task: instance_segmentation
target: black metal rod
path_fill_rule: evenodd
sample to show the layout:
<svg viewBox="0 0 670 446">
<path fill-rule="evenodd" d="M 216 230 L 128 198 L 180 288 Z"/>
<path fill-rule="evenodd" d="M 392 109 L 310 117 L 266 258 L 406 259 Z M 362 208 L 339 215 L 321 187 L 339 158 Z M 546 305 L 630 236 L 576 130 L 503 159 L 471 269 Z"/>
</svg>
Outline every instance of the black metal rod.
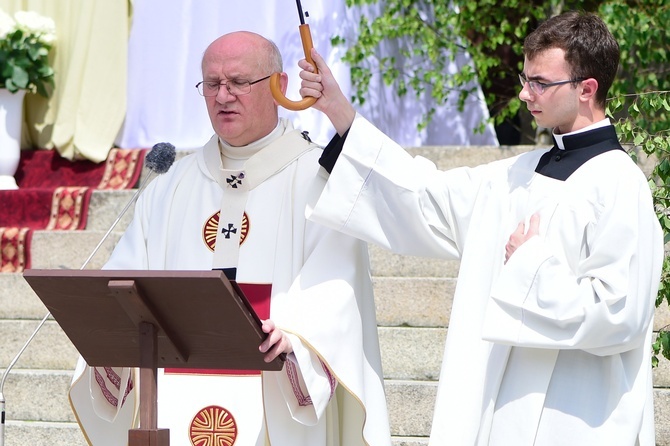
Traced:
<svg viewBox="0 0 670 446">
<path fill-rule="evenodd" d="M 303 12 L 300 0 L 296 0 L 299 17 L 301 25 L 304 25 L 305 23 L 304 15 Z"/>
</svg>

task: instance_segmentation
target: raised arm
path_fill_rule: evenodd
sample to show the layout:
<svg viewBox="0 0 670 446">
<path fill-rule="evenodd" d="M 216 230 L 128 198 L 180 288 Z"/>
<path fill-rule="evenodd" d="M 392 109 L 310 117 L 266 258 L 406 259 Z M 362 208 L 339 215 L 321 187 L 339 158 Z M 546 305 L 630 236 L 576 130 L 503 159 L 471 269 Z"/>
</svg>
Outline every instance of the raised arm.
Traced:
<svg viewBox="0 0 670 446">
<path fill-rule="evenodd" d="M 343 136 L 352 125 L 356 112 L 353 106 L 342 92 L 338 84 L 331 71 L 319 53 L 312 47 L 311 55 L 319 73 L 315 75 L 313 66 L 304 59 L 299 61 L 299 65 L 302 70 L 300 74 L 302 81 L 300 92 L 302 97 L 315 97 L 317 100 L 313 107 L 322 112 L 327 116 L 340 136 Z"/>
</svg>

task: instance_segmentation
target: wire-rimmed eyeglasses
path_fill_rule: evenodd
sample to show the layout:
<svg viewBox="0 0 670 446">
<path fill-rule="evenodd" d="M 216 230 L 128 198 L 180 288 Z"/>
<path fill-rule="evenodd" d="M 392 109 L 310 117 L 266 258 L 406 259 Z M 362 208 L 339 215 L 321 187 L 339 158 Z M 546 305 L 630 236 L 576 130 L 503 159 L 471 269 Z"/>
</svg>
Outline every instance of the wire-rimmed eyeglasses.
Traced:
<svg viewBox="0 0 670 446">
<path fill-rule="evenodd" d="M 269 75 L 254 81 L 250 81 L 242 79 L 232 79 L 225 81 L 202 81 L 195 85 L 200 95 L 207 97 L 217 96 L 221 85 L 225 86 L 229 94 L 236 96 L 245 95 L 251 92 L 251 85 L 252 85 L 272 77 Z"/>
<path fill-rule="evenodd" d="M 571 83 L 582 82 L 586 78 L 575 78 L 575 79 L 546 83 L 534 80 L 528 80 L 524 73 L 519 73 L 519 79 L 522 87 L 528 84 L 531 91 L 538 95 L 542 95 L 547 88 L 564 84 Z"/>
</svg>

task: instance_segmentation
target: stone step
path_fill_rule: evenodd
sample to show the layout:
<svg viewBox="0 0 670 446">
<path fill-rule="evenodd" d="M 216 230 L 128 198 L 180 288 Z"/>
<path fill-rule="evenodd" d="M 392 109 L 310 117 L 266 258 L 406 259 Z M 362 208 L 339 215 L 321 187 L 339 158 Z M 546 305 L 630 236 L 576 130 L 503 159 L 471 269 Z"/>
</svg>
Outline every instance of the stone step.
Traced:
<svg viewBox="0 0 670 446">
<path fill-rule="evenodd" d="M 456 279 L 452 278 L 426 277 L 405 277 L 397 273 L 395 278 L 391 275 L 373 276 L 377 319 L 378 325 L 383 326 L 444 327 L 448 325 Z M 41 319 L 48 311 L 20 274 L 0 273 L 0 319 Z M 656 310 L 654 322 L 655 331 L 670 325 L 670 310 L 667 305 L 663 305 Z M 414 263 L 418 269 L 422 259 L 414 258 L 405 258 L 406 263 Z M 380 266 L 381 260 L 376 262 L 378 271 L 386 269 L 384 265 Z M 371 253 L 377 250 L 371 247 Z M 378 253 L 381 258 L 383 253 Z"/>
<path fill-rule="evenodd" d="M 393 254 L 372 244 L 369 248 L 372 274 L 375 281 L 375 293 L 383 298 L 378 301 L 378 319 L 381 325 L 446 326 L 450 314 L 451 302 L 458 272 L 459 262 Z M 62 269 L 79 269 L 100 241 L 105 232 L 99 231 L 35 231 L 33 238 L 33 268 Z M 12 317 L 20 312 L 27 311 L 32 317 L 41 318 L 45 311 L 41 303 L 27 298 L 33 292 L 16 274 L 0 274 L 0 317 Z M 86 267 L 90 269 L 99 269 L 108 258 L 120 234 L 112 232 Z M 666 304 L 657 309 L 654 326 L 657 330 L 670 324 L 670 310 Z"/>
<path fill-rule="evenodd" d="M 373 284 L 376 306 L 377 325 L 382 326 L 432 327 L 447 327 L 450 316 L 456 279 L 452 278 L 420 277 L 405 277 L 373 276 Z"/>
<path fill-rule="evenodd" d="M 74 366 L 71 370 L 48 370 L 26 369 L 13 369 L 7 377 L 3 394 L 6 401 L 6 419 L 17 421 L 70 422 L 77 422 L 71 409 L 68 396 L 68 392 L 72 378 Z"/>
<path fill-rule="evenodd" d="M 80 430 L 78 424 L 74 423 L 32 422 L 22 422 L 8 421 L 6 425 L 5 438 L 5 446 L 23 446 L 27 445 L 40 446 L 87 446 L 88 444 Z M 408 437 L 405 436 L 392 438 L 392 446 L 428 446 L 428 437 Z"/>
<path fill-rule="evenodd" d="M 380 327 L 378 330 L 385 377 L 391 379 L 405 379 L 434 380 L 438 378 L 446 333 L 446 329 L 434 328 Z M 70 371 L 74 369 L 78 356 L 76 348 L 55 321 L 48 320 L 33 339 L 16 364 L 14 369 L 54 369 Z M 0 324 L 0 339 L 5 340 L 0 347 L 0 364 L 9 364 L 28 339 L 38 325 L 37 321 L 24 321 L 2 320 Z"/>
<path fill-rule="evenodd" d="M 46 422 L 24 421 L 14 421 L 10 420 L 6 422 L 5 441 L 5 446 L 23 446 L 27 445 L 40 446 L 87 446 L 88 444 L 83 435 L 76 422 Z"/>
<path fill-rule="evenodd" d="M 86 227 L 87 230 L 106 232 L 119 218 L 119 220 L 113 230 L 122 232 L 131 221 L 133 214 L 133 205 L 131 204 L 126 212 L 121 216 L 123 210 L 134 197 L 137 190 L 94 190 L 90 198 Z"/>
<path fill-rule="evenodd" d="M 15 434 L 23 428 L 28 428 L 36 421 L 37 432 L 30 434 L 40 436 L 43 429 L 56 426 L 67 430 L 71 425 L 60 423 L 73 423 L 75 420 L 68 401 L 67 394 L 72 374 L 68 372 L 49 370 L 21 370 L 9 375 L 5 393 L 8 424 L 13 426 Z M 437 383 L 433 381 L 385 380 L 392 436 L 401 437 L 428 437 L 430 430 Z M 670 412 L 670 389 L 655 389 L 655 403 L 658 446 L 670 446 L 670 431 L 667 417 Z M 57 443 L 27 443 L 22 444 L 59 444 Z"/>
<path fill-rule="evenodd" d="M 4 394 L 6 402 L 6 419 L 15 422 L 29 422 L 75 423 L 76 419 L 72 411 L 67 394 L 72 378 L 72 372 L 56 370 L 21 370 L 12 371 L 8 377 Z M 436 382 L 426 381 L 386 380 L 385 384 L 388 403 L 392 435 L 409 436 L 428 436 L 431 422 L 432 410 L 435 400 Z"/>
<path fill-rule="evenodd" d="M 432 381 L 438 381 L 447 329 L 439 328 L 379 327 L 378 331 L 385 379 Z M 71 372 L 74 368 L 78 357 L 76 349 L 54 320 L 48 320 L 38 333 L 20 358 L 12 372 L 23 369 L 38 369 L 42 370 L 55 369 Z M 0 338 L 5 341 L 0 348 L 0 363 L 8 365 L 38 325 L 36 321 L 13 321 L 5 320 L 0 322 Z M 653 370 L 653 380 L 656 387 L 663 388 L 670 387 L 670 361 L 661 358 L 659 366 Z"/>
<path fill-rule="evenodd" d="M 428 437 L 410 437 L 398 436 L 396 437 L 392 437 L 392 446 L 427 446 L 429 441 Z"/>
<path fill-rule="evenodd" d="M 409 326 L 446 327 L 449 318 L 455 279 L 447 279 L 428 277 L 373 277 L 378 326 Z M 0 274 L 0 319 L 42 319 L 48 311 L 21 274 Z"/>
<path fill-rule="evenodd" d="M 77 350 L 57 323 L 52 319 L 47 321 L 40 329 L 15 365 L 14 370 L 18 368 L 27 369 L 46 369 L 73 370 L 76 365 L 78 354 Z M 8 365 L 16 355 L 39 325 L 38 321 L 12 320 L 0 320 L 0 338 L 4 341 L 0 347 L 0 364 Z"/>
<path fill-rule="evenodd" d="M 77 424 L 73 423 L 33 422 L 22 422 L 8 421 L 6 425 L 5 442 L 5 446 L 23 446 L 27 445 L 40 446 L 87 446 L 87 443 Z M 403 436 L 392 438 L 392 446 L 428 446 L 428 437 L 410 437 Z"/>
<path fill-rule="evenodd" d="M 655 430 L 656 430 L 656 446 L 670 446 L 670 389 L 666 388 L 656 388 L 654 392 Z"/>
<path fill-rule="evenodd" d="M 0 319 L 41 319 L 46 315 L 48 310 L 25 280 L 22 274 L 14 273 L 2 273 L 0 276 Z"/>
<path fill-rule="evenodd" d="M 80 269 L 102 239 L 104 235 L 104 231 L 34 231 L 31 244 L 31 267 L 37 269 Z M 87 269 L 100 269 L 108 259 L 121 234 L 113 232 L 105 240 L 86 266 Z"/>
<path fill-rule="evenodd" d="M 31 244 L 32 268 L 63 269 L 80 269 L 84 263 L 105 235 L 105 231 L 34 231 Z M 398 255 L 377 246 L 371 245 L 369 249 L 373 276 L 400 277 L 457 277 L 459 262 L 454 260 L 431 259 L 419 257 Z M 87 269 L 100 269 L 109 257 L 121 234 L 115 231 L 110 234 L 87 265 Z"/>
<path fill-rule="evenodd" d="M 405 380 L 438 381 L 446 336 L 446 328 L 426 328 L 380 327 L 378 331 L 382 358 L 382 368 L 386 379 Z"/>
<path fill-rule="evenodd" d="M 429 381 L 386 380 L 385 384 L 387 403 L 389 411 L 389 418 L 392 436 L 429 436 L 432 422 L 432 417 L 437 388 L 437 382 Z"/>
</svg>

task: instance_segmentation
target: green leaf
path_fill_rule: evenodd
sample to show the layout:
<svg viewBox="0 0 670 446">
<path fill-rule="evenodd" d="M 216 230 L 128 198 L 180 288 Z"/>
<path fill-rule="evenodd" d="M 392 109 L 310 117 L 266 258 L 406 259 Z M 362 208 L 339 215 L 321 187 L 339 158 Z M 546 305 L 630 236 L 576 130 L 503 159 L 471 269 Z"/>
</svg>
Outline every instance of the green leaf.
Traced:
<svg viewBox="0 0 670 446">
<path fill-rule="evenodd" d="M 16 65 L 13 70 L 12 77 L 11 75 L 11 80 L 14 85 L 20 89 L 27 89 L 30 79 L 27 71 L 23 67 Z"/>
</svg>

